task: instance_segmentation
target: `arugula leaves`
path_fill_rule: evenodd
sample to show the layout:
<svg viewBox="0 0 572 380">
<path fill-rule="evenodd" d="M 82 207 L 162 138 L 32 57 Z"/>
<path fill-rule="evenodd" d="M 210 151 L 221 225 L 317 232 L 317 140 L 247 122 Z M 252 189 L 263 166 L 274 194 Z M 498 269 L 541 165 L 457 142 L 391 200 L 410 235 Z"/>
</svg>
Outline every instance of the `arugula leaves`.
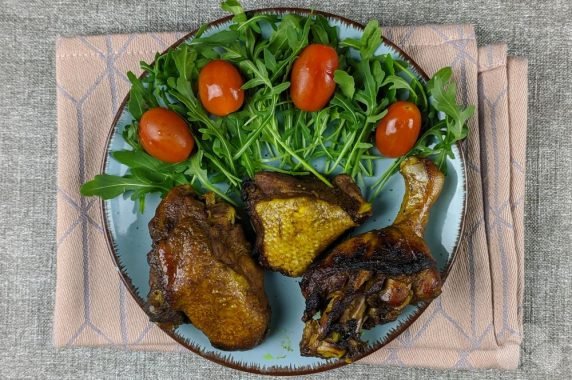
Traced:
<svg viewBox="0 0 572 380">
<path fill-rule="evenodd" d="M 163 190 L 163 188 L 154 185 L 149 181 L 147 181 L 143 178 L 139 178 L 134 175 L 127 175 L 122 177 L 103 174 L 101 175 L 96 175 L 93 180 L 82 186 L 82 195 L 86 196 L 95 195 L 99 196 L 104 199 L 112 199 L 127 191 L 135 191 L 133 199 L 137 199 L 136 195 L 137 191 L 144 190 L 148 192 L 154 192 Z"/>
<path fill-rule="evenodd" d="M 334 74 L 334 81 L 336 82 L 344 96 L 349 99 L 352 99 L 355 93 L 355 79 L 349 74 L 345 71 L 341 70 L 336 70 Z"/>
<path fill-rule="evenodd" d="M 81 187 L 82 195 L 98 195 L 107 200 L 128 191 L 143 211 L 146 194 L 156 192 L 164 194 L 177 185 L 191 183 L 198 191 L 213 191 L 222 198 L 236 205 L 242 180 L 264 169 L 295 175 L 313 175 L 329 185 L 326 175 L 347 172 L 362 185 L 364 178 L 374 176 L 374 161 L 379 159 L 371 142 L 372 133 L 389 105 L 399 99 L 409 100 L 417 104 L 425 116 L 426 131 L 408 155 L 432 156 L 443 171 L 446 167 L 446 158 L 452 156 L 452 144 L 468 135 L 466 123 L 474 111 L 473 107 L 464 108 L 457 105 L 451 68 L 442 69 L 425 85 L 418 80 L 405 63 L 394 59 L 389 55 L 374 55 L 383 41 L 378 21 L 369 21 L 360 39 L 339 40 L 338 31 L 321 15 L 302 16 L 298 15 L 247 14 L 237 0 L 225 0 L 220 7 L 233 15 L 232 24 L 228 29 L 209 34 L 201 27 L 195 38 L 161 55 L 157 54 L 153 64 L 141 63 L 144 74 L 140 79 L 129 71 L 128 78 L 132 85 L 127 106 L 134 120 L 123 130 L 123 137 L 133 150 L 113 152 L 112 157 L 130 169 L 125 176 L 99 175 Z M 340 67 L 334 74 L 337 90 L 327 107 L 318 112 L 309 113 L 296 109 L 289 98 L 289 71 L 300 52 L 310 43 L 328 44 L 338 49 Z M 188 120 L 198 151 L 186 161 L 176 164 L 163 163 L 143 151 L 138 139 L 138 121 L 146 110 L 160 106 L 169 108 Z M 244 78 L 245 103 L 242 110 L 221 118 L 213 118 L 204 110 L 196 92 L 196 85 L 201 68 L 213 59 L 224 59 L 238 66 Z M 373 189 L 377 195 L 388 180 L 399 168 L 400 158 L 379 179 Z M 317 161 L 324 162 L 323 175 L 314 168 Z"/>
<path fill-rule="evenodd" d="M 466 123 L 473 114 L 475 110 L 474 106 L 470 106 L 465 108 L 460 107 L 456 102 L 456 88 L 452 78 L 452 70 L 449 66 L 438 71 L 427 84 L 428 91 L 431 96 L 430 102 L 432 107 L 437 111 L 445 113 L 447 126 L 448 131 L 456 141 L 464 139 L 468 133 L 468 128 Z"/>
</svg>

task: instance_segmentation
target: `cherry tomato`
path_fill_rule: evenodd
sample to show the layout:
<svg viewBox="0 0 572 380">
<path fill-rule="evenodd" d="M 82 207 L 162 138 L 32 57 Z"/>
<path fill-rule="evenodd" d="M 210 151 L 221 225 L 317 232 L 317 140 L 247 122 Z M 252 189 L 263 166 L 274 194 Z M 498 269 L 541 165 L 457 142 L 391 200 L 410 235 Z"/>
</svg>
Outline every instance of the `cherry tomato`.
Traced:
<svg viewBox="0 0 572 380">
<path fill-rule="evenodd" d="M 332 96 L 335 90 L 334 73 L 338 66 L 338 56 L 335 49 L 329 46 L 320 44 L 310 44 L 301 53 L 294 63 L 291 74 L 291 80 L 290 95 L 295 106 L 299 109 L 310 112 L 318 111 L 326 105 Z"/>
<path fill-rule="evenodd" d="M 381 119 L 376 130 L 376 144 L 378 149 L 382 155 L 393 158 L 401 156 L 407 153 L 415 144 L 419 136 L 421 125 L 421 114 L 418 108 L 414 103 L 403 101 L 397 101 L 389 106 L 386 116 Z"/>
<path fill-rule="evenodd" d="M 159 107 L 150 109 L 144 113 L 140 121 L 138 133 L 140 142 L 143 148 L 148 154 L 160 160 L 171 163 L 176 163 L 184 160 L 189 157 L 194 147 L 194 140 L 184 119 L 179 116 L 176 112 Z"/>
<path fill-rule="evenodd" d="M 203 67 L 200 72 L 198 81 L 199 93 L 199 97 L 204 108 L 210 113 L 217 116 L 225 116 L 236 111 L 242 106 L 244 99 L 244 91 L 240 88 L 243 84 L 243 80 L 237 68 L 227 61 L 221 60 L 213 60 Z"/>
</svg>

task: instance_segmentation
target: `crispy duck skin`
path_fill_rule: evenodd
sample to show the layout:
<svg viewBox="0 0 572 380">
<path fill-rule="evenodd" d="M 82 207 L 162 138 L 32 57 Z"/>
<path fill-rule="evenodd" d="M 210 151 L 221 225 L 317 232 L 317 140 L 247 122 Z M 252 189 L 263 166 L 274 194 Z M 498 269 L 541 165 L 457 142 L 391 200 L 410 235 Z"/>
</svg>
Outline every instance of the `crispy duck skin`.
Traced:
<svg viewBox="0 0 572 380">
<path fill-rule="evenodd" d="M 444 183 L 444 176 L 430 160 L 410 157 L 401 164 L 400 171 L 405 180 L 406 192 L 399 212 L 393 224 L 385 228 L 364 233 L 348 239 L 336 246 L 322 259 L 314 264 L 304 275 L 301 284 L 302 293 L 306 300 L 306 307 L 303 319 L 305 326 L 300 348 L 302 355 L 328 358 L 335 357 L 350 360 L 364 351 L 368 347 L 360 338 L 361 331 L 396 319 L 407 305 L 432 300 L 440 294 L 442 283 L 436 264 L 423 237 L 431 207 L 438 198 Z M 319 319 L 313 319 L 319 311 Z"/>
<path fill-rule="evenodd" d="M 242 228 L 235 220 L 235 209 L 227 203 L 215 199 L 213 192 L 202 197 L 193 192 L 191 186 L 175 186 L 162 201 L 149 225 L 153 246 L 147 257 L 150 267 L 150 291 L 148 295 L 148 309 L 151 320 L 169 328 L 189 321 L 204 333 L 215 347 L 226 350 L 236 350 L 252 348 L 262 341 L 267 331 L 270 317 L 270 309 L 264 289 L 263 271 L 251 257 L 251 246 L 246 239 Z"/>
<path fill-rule="evenodd" d="M 361 224 L 371 213 L 371 205 L 364 200 L 358 187 L 348 175 L 338 175 L 332 180 L 333 187 L 329 187 L 314 177 L 297 177 L 271 172 L 258 172 L 253 179 L 244 182 L 242 193 L 256 236 L 255 250 L 258 255 L 261 265 L 289 276 L 296 277 L 304 273 L 317 256 L 321 253 L 346 231 Z"/>
</svg>

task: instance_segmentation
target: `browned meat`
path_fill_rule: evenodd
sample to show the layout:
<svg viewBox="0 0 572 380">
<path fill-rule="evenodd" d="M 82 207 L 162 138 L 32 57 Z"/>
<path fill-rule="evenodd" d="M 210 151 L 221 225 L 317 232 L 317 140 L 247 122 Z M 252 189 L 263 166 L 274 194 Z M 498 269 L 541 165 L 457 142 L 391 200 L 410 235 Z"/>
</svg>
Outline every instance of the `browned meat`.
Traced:
<svg viewBox="0 0 572 380">
<path fill-rule="evenodd" d="M 299 276 L 305 271 L 315 258 L 346 231 L 362 223 L 371 213 L 371 205 L 364 200 L 359 189 L 348 175 L 337 175 L 333 180 L 334 187 L 329 187 L 314 177 L 297 177 L 271 172 L 258 172 L 254 178 L 243 185 L 243 195 L 252 224 L 257 236 L 256 247 L 260 262 L 264 266 L 290 276 Z"/>
<path fill-rule="evenodd" d="M 405 179 L 406 191 L 401 207 L 393 225 L 353 237 L 336 246 L 329 254 L 310 268 L 303 277 L 301 284 L 302 293 L 306 299 L 306 307 L 303 319 L 305 327 L 300 347 L 302 355 L 310 356 L 353 358 L 367 348 L 360 338 L 361 330 L 396 319 L 406 305 L 424 301 L 428 301 L 440 295 L 442 282 L 435 262 L 423 237 L 430 209 L 440 194 L 444 181 L 444 176 L 430 160 L 411 157 L 403 162 L 400 169 Z M 320 311 L 319 319 L 313 318 Z"/>
<path fill-rule="evenodd" d="M 215 199 L 212 193 L 201 197 L 194 193 L 190 186 L 180 186 L 171 190 L 160 204 L 148 227 L 153 241 L 153 249 L 148 255 L 150 270 L 150 291 L 148 297 L 148 308 L 151 320 L 167 327 L 175 326 L 188 320 L 205 334 L 216 348 L 228 350 L 248 349 L 260 343 L 268 329 L 270 310 L 264 290 L 263 273 L 250 256 L 251 248 L 244 235 L 242 227 L 235 222 L 235 209 L 226 203 Z"/>
</svg>

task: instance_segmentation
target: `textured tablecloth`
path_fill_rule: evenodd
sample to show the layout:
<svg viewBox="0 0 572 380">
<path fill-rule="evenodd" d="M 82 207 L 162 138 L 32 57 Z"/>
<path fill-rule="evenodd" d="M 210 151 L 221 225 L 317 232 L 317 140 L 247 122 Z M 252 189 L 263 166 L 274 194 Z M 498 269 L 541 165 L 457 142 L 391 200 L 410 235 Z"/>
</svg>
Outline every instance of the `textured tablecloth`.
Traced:
<svg viewBox="0 0 572 380">
<path fill-rule="evenodd" d="M 165 354 L 84 349 L 54 350 L 51 341 L 55 258 L 55 77 L 54 40 L 58 34 L 71 35 L 120 32 L 181 31 L 194 29 L 198 24 L 222 15 L 213 1 L 190 2 L 181 0 L 167 3 L 136 1 L 116 3 L 79 3 L 61 0 L 52 2 L 31 1 L 26 7 L 15 1 L 3 1 L 0 7 L 1 84 L 0 103 L 3 107 L 0 132 L 0 163 L 3 175 L 0 185 L 0 253 L 0 345 L 0 378 L 133 378 L 228 377 L 235 373 L 189 354 Z M 524 309 L 525 335 L 522 366 L 515 374 L 492 371 L 467 372 L 393 368 L 353 365 L 318 377 L 341 376 L 347 378 L 445 376 L 459 378 L 568 378 L 570 371 L 572 323 L 568 315 L 572 299 L 572 289 L 570 285 L 572 200 L 570 196 L 571 181 L 572 141 L 569 134 L 571 98 L 571 9 L 568 1 L 544 2 L 520 1 L 456 2 L 437 0 L 432 2 L 408 1 L 370 5 L 368 1 L 339 1 L 325 7 L 322 1 L 271 1 L 264 6 L 281 5 L 310 6 L 342 14 L 363 22 L 375 16 L 385 24 L 457 23 L 470 22 L 477 24 L 477 35 L 482 43 L 507 41 L 510 53 L 528 57 L 530 64 L 530 112 L 527 163 L 527 189 L 525 212 L 526 285 Z M 244 2 L 249 9 L 262 5 L 255 2 Z"/>
</svg>

